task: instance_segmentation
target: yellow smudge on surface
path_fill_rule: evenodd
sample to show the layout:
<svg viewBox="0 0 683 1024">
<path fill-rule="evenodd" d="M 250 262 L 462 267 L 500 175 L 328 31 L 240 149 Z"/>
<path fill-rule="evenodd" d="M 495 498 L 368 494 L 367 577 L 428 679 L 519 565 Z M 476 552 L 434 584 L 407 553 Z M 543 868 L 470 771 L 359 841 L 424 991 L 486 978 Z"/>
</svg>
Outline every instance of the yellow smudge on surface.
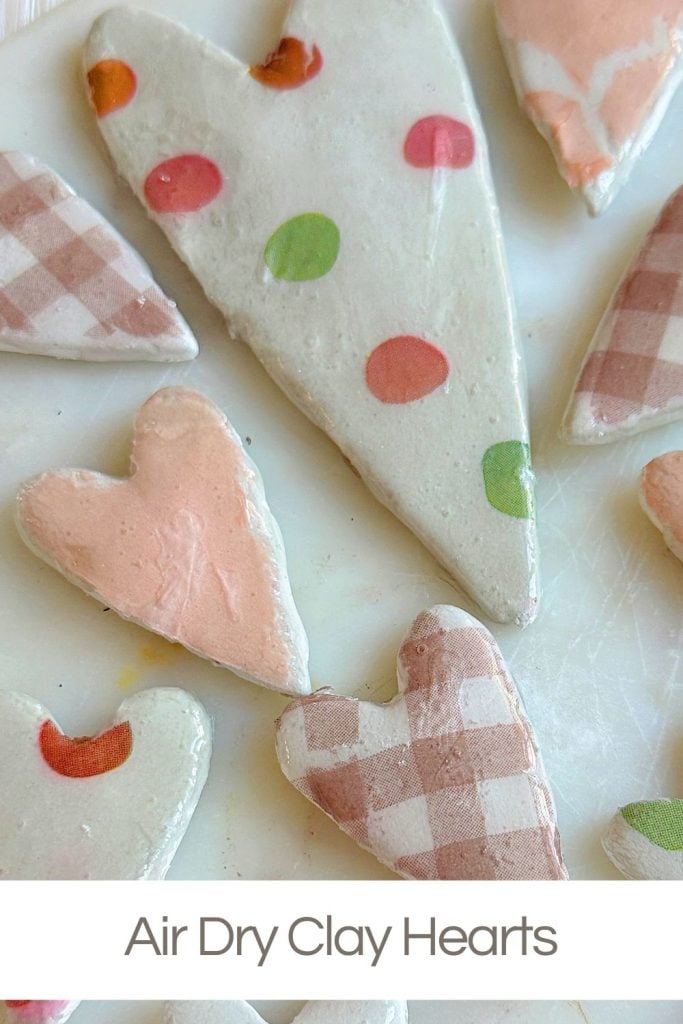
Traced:
<svg viewBox="0 0 683 1024">
<path fill-rule="evenodd" d="M 167 664 L 177 656 L 180 645 L 174 645 L 165 642 L 153 645 L 150 644 L 140 647 L 138 653 L 139 660 L 146 665 L 152 665 Z"/>
<path fill-rule="evenodd" d="M 126 690 L 136 683 L 140 677 L 140 669 L 132 666 L 124 666 L 120 671 L 115 684 L 121 689 Z"/>
</svg>

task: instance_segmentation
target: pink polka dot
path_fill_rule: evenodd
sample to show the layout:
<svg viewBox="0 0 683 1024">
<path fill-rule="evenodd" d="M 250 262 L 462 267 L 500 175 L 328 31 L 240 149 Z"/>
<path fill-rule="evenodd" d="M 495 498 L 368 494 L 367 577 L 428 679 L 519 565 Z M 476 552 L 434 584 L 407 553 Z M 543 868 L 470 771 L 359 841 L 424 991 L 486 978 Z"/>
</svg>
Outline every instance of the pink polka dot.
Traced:
<svg viewBox="0 0 683 1024">
<path fill-rule="evenodd" d="M 438 347 L 416 336 L 397 336 L 385 341 L 373 350 L 366 363 L 366 381 L 369 389 L 376 398 L 387 404 L 405 404 L 424 397 L 446 382 L 449 372 L 449 364 L 445 355 Z"/>
<path fill-rule="evenodd" d="M 156 213 L 186 213 L 195 212 L 210 203 L 221 191 L 223 184 L 223 178 L 220 170 L 214 162 L 200 154 L 182 154 L 158 164 L 147 176 L 144 186 L 144 193 L 148 204 Z"/>
<path fill-rule="evenodd" d="M 404 145 L 404 155 L 407 162 L 413 166 L 421 168 L 429 168 L 438 166 L 463 169 L 470 166 L 474 158 L 475 146 L 473 133 L 469 126 L 452 118 L 442 115 L 433 115 L 417 121 L 408 132 Z"/>
</svg>

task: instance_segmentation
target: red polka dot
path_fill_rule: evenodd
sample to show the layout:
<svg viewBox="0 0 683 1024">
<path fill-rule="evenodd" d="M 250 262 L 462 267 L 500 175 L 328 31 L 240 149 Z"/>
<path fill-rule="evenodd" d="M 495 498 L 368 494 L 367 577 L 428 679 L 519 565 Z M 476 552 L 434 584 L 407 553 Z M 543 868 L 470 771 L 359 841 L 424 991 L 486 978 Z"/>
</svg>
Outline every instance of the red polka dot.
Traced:
<svg viewBox="0 0 683 1024">
<path fill-rule="evenodd" d="M 158 164 L 148 175 L 144 185 L 145 198 L 151 209 L 158 213 L 186 213 L 195 212 L 210 203 L 221 191 L 223 184 L 223 178 L 220 170 L 214 162 L 200 154 L 182 154 Z"/>
<path fill-rule="evenodd" d="M 417 121 L 408 132 L 404 145 L 404 155 L 407 162 L 413 166 L 420 168 L 444 167 L 463 168 L 470 166 L 474 158 L 475 146 L 473 133 L 469 126 L 452 118 L 442 115 L 433 115 Z"/>
<path fill-rule="evenodd" d="M 387 404 L 405 404 L 426 396 L 444 383 L 449 375 L 449 364 L 445 355 L 438 347 L 416 336 L 397 336 L 385 341 L 373 350 L 366 363 L 366 381 L 369 389 L 376 398 Z"/>
</svg>

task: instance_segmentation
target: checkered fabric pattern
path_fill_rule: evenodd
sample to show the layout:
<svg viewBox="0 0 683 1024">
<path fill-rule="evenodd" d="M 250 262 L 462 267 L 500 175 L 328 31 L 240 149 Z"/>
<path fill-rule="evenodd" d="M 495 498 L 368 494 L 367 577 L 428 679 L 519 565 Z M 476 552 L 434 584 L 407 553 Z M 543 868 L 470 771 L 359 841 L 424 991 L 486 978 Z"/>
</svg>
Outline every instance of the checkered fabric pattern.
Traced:
<svg viewBox="0 0 683 1024">
<path fill-rule="evenodd" d="M 553 802 L 529 724 L 521 712 L 517 692 L 491 635 L 477 621 L 458 609 L 441 605 L 418 616 L 399 652 L 399 695 L 387 705 L 377 705 L 323 691 L 289 705 L 279 720 L 277 735 L 278 755 L 283 771 L 296 788 L 334 819 L 345 832 L 402 876 L 420 879 L 565 879 Z"/>
<path fill-rule="evenodd" d="M 565 423 L 565 433 L 570 441 L 610 440 L 610 436 L 640 430 L 683 414 L 683 191 L 682 187 L 672 196 L 620 286 L 601 324 L 581 370 Z"/>
<path fill-rule="evenodd" d="M 0 348 L 14 348 L 13 338 L 27 338 L 36 340 L 36 351 L 41 351 L 39 340 L 57 338 L 88 339 L 95 359 L 98 347 L 132 349 L 138 339 L 158 339 L 163 335 L 169 350 L 164 358 L 174 358 L 173 349 L 187 349 L 187 328 L 173 305 L 156 286 L 141 261 L 95 210 L 71 191 L 52 171 L 32 158 L 18 153 L 0 153 Z"/>
</svg>

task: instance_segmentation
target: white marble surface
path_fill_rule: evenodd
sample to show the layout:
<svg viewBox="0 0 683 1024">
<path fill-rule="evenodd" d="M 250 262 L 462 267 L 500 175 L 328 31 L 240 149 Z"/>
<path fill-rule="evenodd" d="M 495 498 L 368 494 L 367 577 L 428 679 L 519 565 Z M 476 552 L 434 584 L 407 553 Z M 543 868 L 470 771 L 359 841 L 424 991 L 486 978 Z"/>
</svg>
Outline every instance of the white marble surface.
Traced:
<svg viewBox="0 0 683 1024">
<path fill-rule="evenodd" d="M 0 39 L 23 27 L 64 0 L 0 0 Z"/>
</svg>

